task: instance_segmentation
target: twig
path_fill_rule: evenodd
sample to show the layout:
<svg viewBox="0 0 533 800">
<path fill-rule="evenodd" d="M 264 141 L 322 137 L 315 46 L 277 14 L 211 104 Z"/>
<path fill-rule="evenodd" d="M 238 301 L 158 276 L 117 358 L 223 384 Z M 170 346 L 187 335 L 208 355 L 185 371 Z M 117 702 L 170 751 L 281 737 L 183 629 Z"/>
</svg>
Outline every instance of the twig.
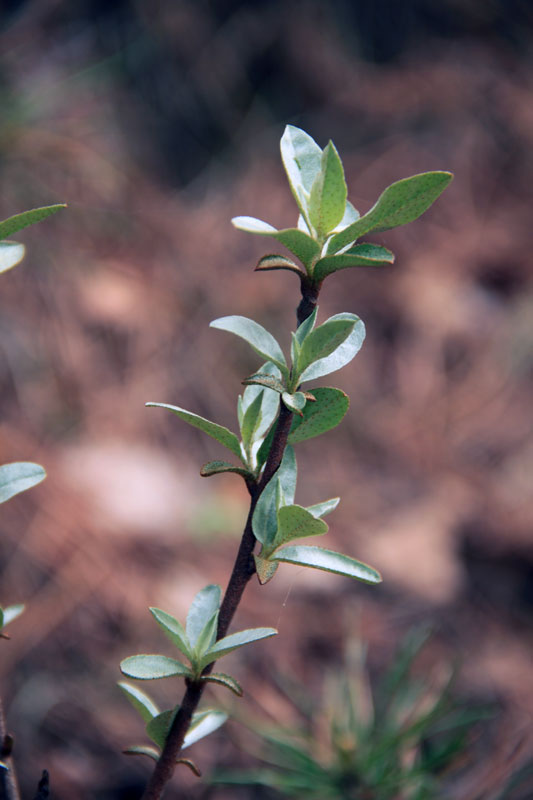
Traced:
<svg viewBox="0 0 533 800">
<path fill-rule="evenodd" d="M 0 800 L 20 800 L 20 795 L 11 756 L 13 741 L 11 737 L 7 732 L 5 717 L 2 704 L 0 699 L 0 759 L 5 766 L 0 769 Z"/>
<path fill-rule="evenodd" d="M 42 776 L 39 782 L 37 794 L 35 795 L 34 800 L 47 800 L 50 796 L 49 778 L 49 774 L 47 770 L 43 770 Z"/>
<path fill-rule="evenodd" d="M 221 605 L 217 633 L 217 640 L 225 636 L 237 609 L 247 584 L 255 572 L 253 553 L 256 541 L 252 527 L 252 519 L 256 504 L 264 488 L 280 466 L 287 443 L 292 421 L 292 413 L 282 402 L 273 440 L 262 476 L 258 483 L 249 483 L 248 487 L 251 497 L 249 512 L 240 545 L 229 582 Z M 164 748 L 143 794 L 141 800 L 159 800 L 173 774 L 184 739 L 203 693 L 206 683 L 189 681 L 181 704 L 167 736 Z M 297 311 L 298 325 L 312 313 L 317 303 L 319 286 L 301 281 L 302 299 Z M 213 662 L 205 668 L 203 675 L 209 674 L 215 666 Z"/>
</svg>

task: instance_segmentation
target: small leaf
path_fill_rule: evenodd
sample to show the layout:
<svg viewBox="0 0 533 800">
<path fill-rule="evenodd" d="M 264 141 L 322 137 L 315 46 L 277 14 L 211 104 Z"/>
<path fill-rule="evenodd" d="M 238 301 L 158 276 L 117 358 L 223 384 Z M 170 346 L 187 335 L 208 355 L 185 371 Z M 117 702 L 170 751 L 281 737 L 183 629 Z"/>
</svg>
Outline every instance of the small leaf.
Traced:
<svg viewBox="0 0 533 800">
<path fill-rule="evenodd" d="M 352 334 L 355 326 L 359 319 L 356 315 L 350 315 L 345 319 L 332 318 L 323 323 L 308 334 L 303 341 L 296 365 L 296 371 L 301 378 L 306 373 L 306 369 L 317 362 L 323 361 L 329 356 L 333 355 Z"/>
<path fill-rule="evenodd" d="M 183 749 L 193 744 L 218 729 L 228 719 L 228 715 L 222 711 L 212 710 L 205 710 L 193 714 L 192 722 L 185 737 L 182 750 Z"/>
<path fill-rule="evenodd" d="M 265 584 L 273 578 L 279 565 L 279 563 L 263 558 L 259 555 L 254 554 L 254 560 L 258 579 L 261 585 Z"/>
<path fill-rule="evenodd" d="M 351 333 L 337 349 L 330 355 L 313 362 L 300 376 L 300 381 L 314 380 L 318 378 L 340 369 L 350 362 L 360 350 L 364 341 L 365 335 L 365 327 L 362 321 L 354 314 L 345 312 L 332 316 L 328 321 L 329 322 L 336 320 L 351 320 L 356 322 Z"/>
<path fill-rule="evenodd" d="M 128 677 L 143 680 L 149 680 L 177 676 L 191 677 L 191 671 L 187 666 L 176 660 L 162 655 L 148 655 L 142 654 L 129 657 L 123 660 L 120 665 L 121 672 Z"/>
<path fill-rule="evenodd" d="M 277 548 L 291 541 L 296 539 L 325 534 L 328 530 L 328 525 L 320 519 L 317 518 L 304 508 L 298 505 L 287 505 L 278 510 L 278 530 L 273 544 L 273 548 Z"/>
<path fill-rule="evenodd" d="M 136 687 L 124 682 L 119 682 L 118 685 L 134 708 L 137 710 L 142 717 L 145 723 L 148 723 L 151 719 L 159 714 L 159 710 L 149 696 Z"/>
<path fill-rule="evenodd" d="M 28 489 L 40 483 L 46 476 L 46 472 L 42 466 L 29 462 L 16 462 L 0 466 L 0 503 L 5 502 L 15 495 Z"/>
<path fill-rule="evenodd" d="M 187 616 L 186 625 L 186 631 L 188 639 L 192 647 L 195 647 L 198 639 L 202 632 L 220 606 L 221 600 L 221 590 L 219 585 L 212 584 L 206 586 L 196 594 L 192 602 Z"/>
<path fill-rule="evenodd" d="M 327 515 L 336 509 L 340 501 L 340 497 L 336 497 L 308 507 L 305 509 L 315 517 L 320 519 Z"/>
<path fill-rule="evenodd" d="M 306 272 L 298 265 L 290 259 L 284 256 L 278 255 L 266 255 L 259 260 L 255 268 L 255 271 L 265 271 L 278 270 L 282 269 L 292 271 L 301 276 L 305 276 Z"/>
<path fill-rule="evenodd" d="M 23 260 L 25 252 L 25 248 L 24 245 L 11 241 L 2 241 L 0 244 L 0 273 L 4 272 L 15 266 Z"/>
<path fill-rule="evenodd" d="M 277 391 L 262 391 L 263 386 L 253 385 L 247 385 L 242 397 L 242 406 L 243 416 L 249 406 L 254 400 L 257 395 L 262 394 L 261 417 L 261 422 L 257 429 L 255 439 L 262 438 L 270 428 L 277 415 L 279 408 L 279 397 Z M 281 374 L 277 367 L 271 362 L 266 362 L 254 375 L 263 375 L 268 378 L 281 381 Z"/>
<path fill-rule="evenodd" d="M 344 214 L 342 219 L 340 223 L 336 226 L 332 233 L 336 233 L 342 230 L 357 220 L 361 216 L 355 207 L 347 200 Z"/>
<path fill-rule="evenodd" d="M 149 402 L 145 404 L 148 407 L 155 407 L 167 409 L 184 421 L 202 431 L 217 441 L 232 452 L 241 460 L 242 456 L 239 439 L 235 434 L 225 427 L 217 424 L 179 407 L 163 403 Z"/>
<path fill-rule="evenodd" d="M 260 391 L 256 397 L 248 407 L 243 416 L 243 420 L 241 430 L 242 441 L 246 451 L 248 452 L 251 445 L 254 441 L 255 436 L 262 420 L 261 408 L 262 410 L 263 391 Z"/>
<path fill-rule="evenodd" d="M 322 161 L 322 150 L 312 138 L 304 131 L 292 125 L 287 125 L 280 143 L 281 156 L 294 197 L 304 217 L 307 216 L 307 208 L 306 197 L 308 198 L 312 186 L 321 169 Z"/>
<path fill-rule="evenodd" d="M 217 631 L 219 611 L 217 610 L 206 624 L 198 637 L 195 647 L 193 665 L 197 675 L 202 670 L 203 664 L 200 666 L 203 656 L 211 647 L 215 643 Z"/>
<path fill-rule="evenodd" d="M 235 473 L 241 475 L 246 480 L 254 480 L 254 475 L 248 470 L 241 467 L 235 466 L 228 462 L 220 460 L 214 460 L 216 461 L 211 461 L 203 465 L 200 471 L 200 475 L 203 477 L 209 477 L 217 474 L 226 473 Z"/>
<path fill-rule="evenodd" d="M 320 248 L 317 242 L 308 234 L 303 231 L 296 228 L 292 228 L 279 230 L 265 222 L 251 217 L 243 216 L 232 218 L 232 222 L 235 227 L 246 232 L 269 236 L 275 239 L 282 244 L 294 254 L 308 269 L 320 253 Z"/>
<path fill-rule="evenodd" d="M 339 233 L 335 234 L 330 240 L 327 250 L 328 254 L 335 253 L 358 238 L 371 231 L 383 231 L 406 224 L 416 219 L 424 213 L 440 195 L 448 185 L 454 176 L 450 172 L 436 171 L 415 175 L 394 183 L 386 188 L 370 211 Z"/>
<path fill-rule="evenodd" d="M 200 770 L 197 766 L 192 760 L 185 758 L 179 758 L 176 760 L 176 764 L 182 764 L 186 766 L 193 772 L 195 776 L 201 778 L 202 774 Z"/>
<path fill-rule="evenodd" d="M 252 519 L 252 527 L 255 537 L 266 546 L 274 539 L 277 529 L 278 494 L 280 490 L 289 505 L 293 502 L 295 493 L 297 476 L 297 465 L 294 450 L 291 446 L 287 446 L 280 467 L 270 481 L 266 485 L 257 502 Z"/>
<path fill-rule="evenodd" d="M 243 692 L 242 688 L 236 679 L 224 673 L 212 673 L 208 675 L 201 676 L 200 680 L 204 682 L 211 682 L 216 684 L 223 685 L 239 697 L 243 697 Z"/>
<path fill-rule="evenodd" d="M 210 327 L 230 332 L 242 338 L 249 343 L 254 351 L 260 355 L 263 359 L 272 361 L 286 377 L 288 374 L 285 358 L 277 341 L 268 331 L 255 321 L 238 315 L 234 315 L 217 319 L 210 323 Z"/>
<path fill-rule="evenodd" d="M 313 272 L 313 276 L 316 281 L 321 281 L 330 274 L 343 269 L 355 267 L 375 267 L 394 263 L 394 254 L 386 248 L 378 245 L 368 243 L 364 243 L 355 246 L 349 250 L 342 254 L 326 256 L 320 259 L 316 264 Z"/>
<path fill-rule="evenodd" d="M 277 635 L 278 631 L 273 628 L 264 628 L 249 629 L 237 632 L 224 637 L 216 642 L 204 656 L 202 660 L 202 667 L 248 644 Z"/>
<path fill-rule="evenodd" d="M 58 204 L 49 206 L 32 209 L 10 217 L 0 223 L 0 240 L 5 239 L 14 233 L 33 224 L 41 221 L 61 209 L 66 208 L 66 204 Z"/>
<path fill-rule="evenodd" d="M 380 574 L 373 568 L 363 563 L 345 555 L 318 547 L 301 545 L 284 547 L 272 556 L 273 560 L 317 569 L 358 579 L 367 583 L 380 583 L 382 579 Z"/>
<path fill-rule="evenodd" d="M 256 385 L 268 388 L 281 394 L 286 391 L 286 388 L 277 377 L 260 373 L 255 373 L 242 381 L 242 385 Z"/>
<path fill-rule="evenodd" d="M 157 762 L 160 756 L 160 751 L 153 747 L 145 745 L 133 745 L 122 751 L 126 755 L 143 755 L 148 757 L 152 759 Z"/>
<path fill-rule="evenodd" d="M 305 339 L 310 333 L 314 329 L 318 312 L 318 306 L 315 306 L 313 311 L 298 327 L 294 335 L 300 347 Z"/>
<path fill-rule="evenodd" d="M 315 402 L 307 404 L 303 411 L 303 417 L 294 417 L 288 443 L 293 445 L 322 434 L 338 425 L 345 415 L 349 407 L 349 398 L 342 390 L 330 387 L 320 387 L 313 390 Z"/>
<path fill-rule="evenodd" d="M 164 748 L 168 734 L 174 719 L 180 707 L 178 707 L 162 712 L 148 722 L 146 726 L 146 732 L 150 739 L 162 750 Z"/>
<path fill-rule="evenodd" d="M 5 627 L 12 622 L 17 618 L 24 612 L 25 608 L 25 604 L 14 604 L 3 609 L 3 623 L 1 627 Z"/>
<path fill-rule="evenodd" d="M 330 140 L 322 154 L 320 172 L 316 175 L 311 189 L 308 207 L 309 211 L 309 219 L 319 236 L 324 237 L 340 223 L 344 216 L 347 196 L 347 190 L 342 163 L 335 147 Z"/>
<path fill-rule="evenodd" d="M 285 405 L 288 409 L 301 416 L 302 416 L 302 411 L 306 404 L 307 400 L 303 392 L 298 392 L 292 393 L 284 392 L 282 395 L 282 399 Z"/>
<path fill-rule="evenodd" d="M 180 622 L 176 618 L 164 611 L 152 606 L 149 610 L 166 635 L 173 643 L 186 657 L 190 659 L 192 654 L 192 650 L 184 628 Z"/>
</svg>

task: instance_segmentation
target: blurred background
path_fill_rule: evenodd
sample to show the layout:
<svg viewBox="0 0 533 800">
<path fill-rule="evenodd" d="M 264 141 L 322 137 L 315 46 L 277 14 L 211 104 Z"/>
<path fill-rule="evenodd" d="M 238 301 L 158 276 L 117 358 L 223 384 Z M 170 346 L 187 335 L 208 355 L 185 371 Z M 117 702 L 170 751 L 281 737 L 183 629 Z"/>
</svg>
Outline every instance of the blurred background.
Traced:
<svg viewBox="0 0 533 800">
<path fill-rule="evenodd" d="M 299 286 L 291 273 L 254 274 L 253 266 L 273 244 L 232 229 L 230 217 L 245 213 L 284 227 L 295 224 L 297 214 L 280 162 L 278 144 L 286 122 L 305 128 L 323 147 L 332 137 L 344 161 L 351 202 L 364 214 L 387 184 L 420 171 L 445 168 L 456 173 L 451 187 L 420 221 L 374 238 L 397 253 L 394 267 L 346 271 L 328 280 L 320 300 L 321 318 L 344 310 L 358 313 L 368 326 L 366 343 L 354 362 L 330 381 L 351 395 L 351 408 L 340 429 L 299 448 L 301 504 L 341 494 L 326 544 L 373 564 L 385 577 L 379 588 L 285 565 L 264 589 L 253 580 L 235 624 L 241 627 L 277 625 L 281 636 L 228 659 L 225 668 L 244 682 L 247 708 L 285 723 L 291 712 L 273 683 L 276 670 L 296 675 L 313 692 L 326 668 L 336 668 L 348 639 L 367 643 L 370 669 L 378 671 L 389 662 L 398 639 L 415 623 L 434 627 L 427 663 L 461 663 L 457 689 L 464 703 L 484 701 L 497 705 L 497 717 L 480 732 L 481 744 L 453 798 L 488 798 L 522 762 L 531 746 L 533 610 L 532 469 L 533 296 L 530 263 L 533 128 L 532 5 L 525 0 L 270 0 L 70 0 L 5 1 L 0 7 L 0 219 L 37 205 L 68 202 L 69 209 L 15 237 L 28 246 L 24 264 L 2 277 L 0 297 L 0 462 L 36 460 L 49 471 L 45 484 L 1 507 L 1 604 L 27 602 L 27 610 L 2 646 L 0 677 L 24 797 L 32 797 L 42 768 L 50 770 L 55 800 L 139 798 L 149 765 L 121 754 L 123 746 L 145 741 L 142 724 L 116 687 L 119 660 L 136 652 L 173 652 L 146 610 L 156 605 L 183 619 L 193 594 L 208 582 L 226 583 L 246 514 L 247 494 L 237 475 L 199 478 L 200 464 L 222 455 L 217 444 L 159 409 L 144 409 L 145 401 L 172 402 L 235 429 L 240 380 L 258 365 L 243 344 L 207 327 L 212 319 L 229 314 L 250 315 L 275 333 L 293 327 Z M 231 722 L 192 752 L 203 768 L 238 763 L 239 722 Z M 236 798 L 235 791 L 208 788 L 186 775 L 177 798 Z M 170 707 L 177 689 L 171 680 L 153 690 Z M 212 705 L 231 704 L 219 689 L 207 698 Z M 252 790 L 238 797 L 275 797 Z"/>
</svg>

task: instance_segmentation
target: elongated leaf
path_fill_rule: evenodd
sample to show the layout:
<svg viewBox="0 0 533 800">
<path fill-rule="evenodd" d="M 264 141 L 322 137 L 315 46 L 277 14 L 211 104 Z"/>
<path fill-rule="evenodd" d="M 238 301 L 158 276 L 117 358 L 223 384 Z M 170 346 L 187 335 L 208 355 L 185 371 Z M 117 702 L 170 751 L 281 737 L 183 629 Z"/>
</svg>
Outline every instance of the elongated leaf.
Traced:
<svg viewBox="0 0 533 800">
<path fill-rule="evenodd" d="M 272 237 L 289 249 L 306 267 L 310 267 L 313 261 L 318 257 L 320 250 L 318 243 L 308 234 L 301 230 L 293 228 L 278 230 L 273 226 L 267 223 L 252 217 L 244 216 L 240 216 L 232 219 L 232 223 L 237 229 L 254 234 Z"/>
<path fill-rule="evenodd" d="M 206 710 L 195 713 L 193 716 L 191 725 L 184 739 L 183 749 L 190 746 L 211 733 L 217 730 L 228 719 L 228 715 L 222 711 L 214 710 Z"/>
<path fill-rule="evenodd" d="M 294 393 L 283 392 L 282 399 L 286 407 L 298 415 L 302 416 L 302 411 L 306 404 L 307 399 L 304 393 L 299 391 Z"/>
<path fill-rule="evenodd" d="M 173 721 L 179 708 L 178 707 L 162 712 L 148 722 L 146 726 L 146 731 L 151 740 L 152 740 L 162 751 L 165 745 L 167 736 Z"/>
<path fill-rule="evenodd" d="M 186 625 L 186 631 L 188 639 L 192 647 L 195 647 L 199 636 L 218 610 L 221 602 L 221 591 L 220 586 L 214 584 L 206 586 L 195 595 L 192 602 L 187 616 Z"/>
<path fill-rule="evenodd" d="M 256 439 L 263 437 L 269 429 L 277 415 L 279 408 L 279 398 L 278 393 L 273 386 L 265 387 L 273 389 L 273 391 L 262 391 L 262 387 L 257 385 L 247 385 L 242 397 L 242 406 L 243 416 L 249 406 L 259 394 L 262 394 L 261 417 L 261 421 L 256 432 Z M 271 362 L 267 362 L 254 374 L 255 378 L 262 374 L 268 380 L 281 382 L 281 374 L 278 368 Z"/>
<path fill-rule="evenodd" d="M 356 315 L 345 312 L 332 316 L 328 321 L 339 320 L 351 320 L 355 321 L 355 325 L 351 333 L 339 347 L 330 355 L 312 363 L 300 376 L 300 381 L 314 380 L 318 378 L 340 369 L 350 362 L 359 351 L 363 343 L 365 336 L 365 327 L 363 323 Z"/>
<path fill-rule="evenodd" d="M 260 555 L 254 554 L 254 560 L 258 579 L 261 585 L 263 585 L 273 578 L 279 564 L 266 558 L 262 558 Z"/>
<path fill-rule="evenodd" d="M 340 501 L 340 497 L 336 497 L 308 507 L 305 507 L 307 511 L 317 518 L 322 518 L 330 513 L 336 509 Z"/>
<path fill-rule="evenodd" d="M 406 224 L 416 219 L 424 213 L 440 195 L 448 185 L 454 176 L 450 172 L 436 171 L 415 175 L 394 183 L 385 189 L 373 207 L 363 216 L 339 233 L 334 235 L 331 239 L 328 246 L 328 254 L 336 252 L 370 231 L 383 231 Z"/>
<path fill-rule="evenodd" d="M 313 276 L 315 280 L 319 281 L 323 280 L 326 276 L 334 272 L 348 268 L 357 267 L 375 267 L 394 263 L 394 254 L 386 248 L 378 245 L 368 243 L 364 243 L 355 246 L 349 250 L 342 254 L 326 256 L 318 261 L 315 266 L 313 272 Z"/>
<path fill-rule="evenodd" d="M 313 568 L 354 578 L 367 583 L 379 583 L 382 579 L 380 574 L 373 568 L 348 556 L 318 547 L 301 545 L 295 545 L 283 548 L 272 555 L 272 560 Z"/>
<path fill-rule="evenodd" d="M 204 667 L 208 664 L 248 644 L 277 635 L 278 631 L 273 628 L 256 628 L 241 631 L 224 637 L 215 643 L 203 657 L 202 662 Z"/>
<path fill-rule="evenodd" d="M 254 373 L 242 381 L 242 384 L 247 386 L 252 385 L 256 385 L 268 388 L 281 394 L 286 391 L 286 388 L 279 379 L 273 376 L 260 373 Z"/>
<path fill-rule="evenodd" d="M 61 209 L 66 208 L 66 204 L 58 204 L 49 206 L 32 209 L 10 217 L 0 223 L 0 240 L 5 239 L 18 231 L 35 223 L 40 222 Z"/>
<path fill-rule="evenodd" d="M 224 673 L 213 673 L 201 677 L 202 682 L 211 682 L 216 684 L 223 685 L 239 697 L 243 697 L 243 692 L 242 688 L 236 679 Z"/>
<path fill-rule="evenodd" d="M 21 262 L 24 257 L 25 251 L 24 245 L 10 241 L 2 241 L 0 244 L 0 273 L 7 271 Z"/>
<path fill-rule="evenodd" d="M 282 374 L 287 375 L 287 367 L 284 355 L 277 341 L 268 331 L 255 321 L 245 317 L 234 315 L 214 320 L 210 323 L 210 327 L 230 332 L 244 339 L 263 359 L 272 361 L 280 370 Z"/>
<path fill-rule="evenodd" d="M 296 539 L 325 534 L 328 530 L 328 526 L 326 523 L 312 515 L 309 511 L 302 507 L 297 505 L 287 505 L 278 510 L 278 530 L 273 545 L 274 549 L 291 541 Z"/>
<path fill-rule="evenodd" d="M 302 201 L 310 192 L 316 176 L 321 171 L 322 157 L 322 150 L 308 133 L 295 126 L 287 125 L 280 143 L 281 156 L 294 197 L 304 216 L 306 215 L 306 204 Z"/>
<path fill-rule="evenodd" d="M 2 625 L 0 626 L 0 630 L 5 627 L 12 622 L 17 618 L 24 612 L 25 608 L 25 604 L 15 604 L 2 609 Z"/>
<path fill-rule="evenodd" d="M 160 751 L 153 747 L 145 745 L 133 745 L 122 751 L 125 755 L 144 755 L 157 762 L 160 756 Z"/>
<path fill-rule="evenodd" d="M 282 269 L 294 272 L 301 276 L 307 273 L 298 265 L 290 259 L 284 256 L 272 254 L 273 255 L 266 255 L 259 260 L 255 268 L 255 271 L 269 271 Z"/>
<path fill-rule="evenodd" d="M 290 445 L 286 449 L 279 469 L 265 487 L 256 505 L 252 519 L 252 527 L 255 537 L 267 547 L 275 536 L 277 529 L 277 515 L 279 494 L 280 490 L 288 504 L 292 504 L 295 494 L 297 475 L 297 465 L 294 450 Z"/>
<path fill-rule="evenodd" d="M 42 466 L 29 462 L 16 462 L 0 466 L 0 503 L 5 502 L 15 495 L 24 491 L 40 483 L 46 476 L 46 472 Z"/>
<path fill-rule="evenodd" d="M 294 335 L 300 347 L 305 339 L 311 332 L 314 328 L 318 312 L 318 306 L 315 306 L 313 311 L 298 327 Z"/>
<path fill-rule="evenodd" d="M 280 484 L 286 503 L 293 504 L 296 489 L 297 475 L 297 465 L 295 453 L 293 447 L 290 445 L 286 447 L 281 464 L 276 474 L 279 478 Z"/>
<path fill-rule="evenodd" d="M 145 404 L 148 407 L 156 407 L 166 409 L 179 417 L 184 421 L 202 431 L 234 453 L 240 459 L 242 459 L 240 444 L 238 437 L 227 428 L 179 407 L 163 403 L 149 402 Z"/>
<path fill-rule="evenodd" d="M 149 696 L 135 686 L 124 682 L 119 682 L 118 685 L 134 708 L 139 712 L 145 723 L 147 723 L 160 713 L 158 708 Z"/>
<path fill-rule="evenodd" d="M 349 201 L 347 201 L 343 217 L 341 221 L 335 228 L 331 233 L 336 233 L 342 230 L 357 220 L 360 216 L 359 212 L 354 207 Z"/>
<path fill-rule="evenodd" d="M 211 647 L 215 643 L 217 631 L 219 611 L 217 610 L 206 624 L 199 635 L 195 647 L 195 655 L 193 665 L 196 671 L 200 671 L 198 668 L 203 656 Z"/>
<path fill-rule="evenodd" d="M 293 445 L 322 434 L 338 425 L 345 415 L 349 407 L 349 398 L 342 390 L 330 387 L 320 387 L 313 390 L 315 402 L 307 404 L 303 411 L 303 417 L 294 417 L 288 443 Z"/>
<path fill-rule="evenodd" d="M 315 178 L 311 188 L 308 206 L 310 222 L 320 236 L 325 236 L 339 224 L 343 218 L 345 211 L 347 195 L 347 190 L 342 163 L 335 147 L 331 140 L 322 153 L 321 162 L 321 169 Z"/>
<path fill-rule="evenodd" d="M 335 355 L 336 352 L 352 333 L 356 324 L 360 319 L 354 315 L 344 319 L 330 319 L 310 332 L 305 338 L 302 344 L 296 367 L 297 373 L 301 376 L 305 375 L 307 368 L 317 362 L 324 361 L 328 356 Z"/>
<path fill-rule="evenodd" d="M 123 660 L 120 665 L 121 672 L 128 677 L 143 680 L 149 680 L 170 677 L 179 675 L 186 677 L 191 676 L 191 670 L 185 665 L 175 659 L 160 655 L 152 655 L 142 654 L 129 657 Z"/>
<path fill-rule="evenodd" d="M 152 607 L 149 610 L 166 635 L 173 643 L 187 658 L 191 658 L 192 650 L 187 638 L 185 630 L 181 623 L 175 617 L 160 609 Z"/>
<path fill-rule="evenodd" d="M 263 389 L 250 404 L 244 413 L 241 428 L 241 434 L 244 447 L 247 451 L 253 442 L 258 429 L 262 420 L 262 403 L 264 391 Z"/>
<path fill-rule="evenodd" d="M 228 462 L 220 460 L 214 460 L 203 465 L 200 471 L 200 475 L 203 477 L 209 477 L 217 474 L 226 473 L 235 473 L 240 475 L 245 479 L 253 479 L 254 477 L 253 473 L 246 469 L 241 467 L 235 466 Z"/>
</svg>

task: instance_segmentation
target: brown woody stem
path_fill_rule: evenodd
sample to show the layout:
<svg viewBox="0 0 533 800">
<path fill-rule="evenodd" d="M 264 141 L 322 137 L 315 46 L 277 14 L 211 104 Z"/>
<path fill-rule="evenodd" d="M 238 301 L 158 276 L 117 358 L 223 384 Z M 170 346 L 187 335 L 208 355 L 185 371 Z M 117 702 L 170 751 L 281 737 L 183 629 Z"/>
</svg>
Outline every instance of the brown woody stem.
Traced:
<svg viewBox="0 0 533 800">
<path fill-rule="evenodd" d="M 256 483 L 247 483 L 251 498 L 249 512 L 240 545 L 220 610 L 217 634 L 217 640 L 225 636 L 237 609 L 247 584 L 255 572 L 253 553 L 256 541 L 252 527 L 252 519 L 256 504 L 264 488 L 280 466 L 287 443 L 292 421 L 292 414 L 282 402 L 270 451 L 260 480 Z M 206 683 L 202 682 L 187 681 L 187 687 L 180 706 L 167 736 L 164 748 L 143 794 L 141 800 L 160 800 L 165 789 L 173 774 L 185 736 L 203 693 Z M 319 287 L 302 282 L 302 301 L 297 309 L 298 325 L 311 314 L 317 302 Z M 213 662 L 204 669 L 203 674 L 209 674 L 215 666 Z"/>
</svg>

